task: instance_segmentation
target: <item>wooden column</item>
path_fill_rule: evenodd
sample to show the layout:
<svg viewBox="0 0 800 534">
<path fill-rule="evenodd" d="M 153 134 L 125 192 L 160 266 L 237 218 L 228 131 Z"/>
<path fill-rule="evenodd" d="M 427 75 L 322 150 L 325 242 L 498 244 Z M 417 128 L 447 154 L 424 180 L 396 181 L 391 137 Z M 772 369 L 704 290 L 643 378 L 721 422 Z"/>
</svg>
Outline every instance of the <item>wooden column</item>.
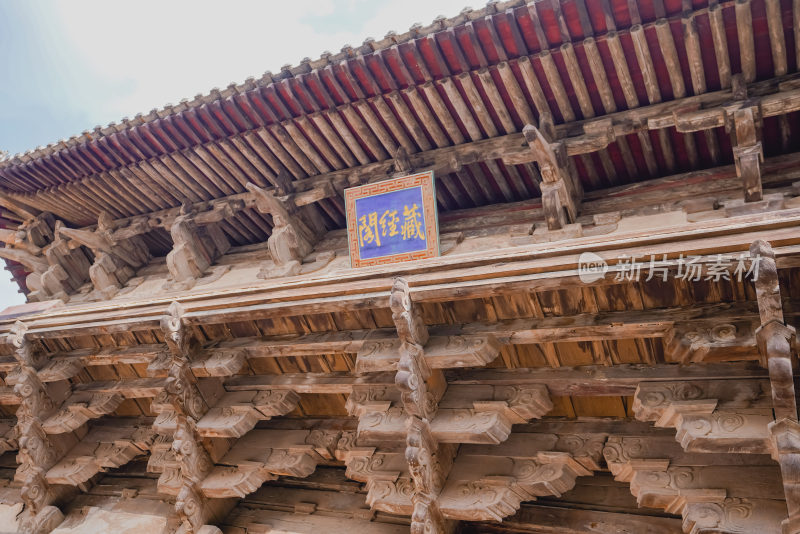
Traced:
<svg viewBox="0 0 800 534">
<path fill-rule="evenodd" d="M 47 534 L 61 523 L 64 517 L 61 511 L 53 504 L 60 497 L 58 488 L 51 487 L 45 477 L 46 473 L 72 444 L 67 438 L 52 440 L 42 427 L 42 418 L 52 411 L 57 404 L 38 377 L 37 370 L 43 366 L 45 360 L 37 350 L 33 343 L 26 335 L 27 327 L 18 320 L 9 336 L 15 351 L 15 357 L 19 364 L 18 372 L 13 379 L 15 393 L 22 399 L 17 412 L 16 436 L 19 443 L 18 468 L 14 478 L 22 484 L 21 493 L 24 509 L 20 520 L 21 530 L 27 534 Z"/>
<path fill-rule="evenodd" d="M 400 354 L 395 381 L 402 394 L 403 407 L 407 415 L 406 458 L 413 483 L 411 529 L 412 534 L 436 534 L 453 531 L 454 523 L 446 520 L 439 509 L 437 499 L 447 475 L 438 457 L 439 447 L 431 432 L 431 424 L 446 386 L 446 382 L 441 370 L 431 370 L 425 360 L 423 346 L 427 343 L 429 335 L 419 311 L 411 302 L 409 286 L 403 278 L 396 278 L 393 284 L 390 300 L 392 315 L 401 343 Z"/>
<path fill-rule="evenodd" d="M 156 420 L 155 426 L 157 431 L 162 433 L 173 428 L 171 449 L 175 459 L 174 467 L 168 468 L 159 481 L 159 490 L 166 488 L 177 488 L 175 508 L 184 533 L 218 534 L 218 529 L 205 524 L 221 518 L 233 502 L 205 499 L 199 486 L 212 469 L 214 464 L 197 430 L 197 423 L 209 408 L 209 396 L 217 396 L 220 392 L 210 393 L 211 388 L 206 387 L 206 394 L 201 393 L 198 383 L 190 369 L 190 358 L 196 342 L 182 322 L 183 310 L 177 302 L 170 304 L 169 313 L 162 318 L 161 327 L 171 354 L 171 364 L 163 392 L 154 400 L 154 405 L 160 405 L 161 416 Z"/>
<path fill-rule="evenodd" d="M 772 447 L 772 456 L 780 465 L 789 516 L 782 525 L 784 534 L 800 533 L 800 430 L 793 377 L 793 354 L 795 350 L 796 336 L 795 329 L 784 322 L 779 279 L 773 250 L 767 242 L 758 239 L 750 246 L 751 261 L 758 261 L 758 275 L 754 280 L 762 326 L 755 332 L 762 361 L 769 371 L 775 420 L 768 426 Z"/>
<path fill-rule="evenodd" d="M 19 321 L 13 327 L 9 341 L 14 346 L 17 365 L 6 377 L 6 382 L 14 387 L 14 394 L 20 400 L 14 432 L 19 443 L 19 466 L 14 477 L 21 485 L 21 499 L 26 506 L 19 520 L 24 533 L 47 534 L 64 519 L 58 507 L 66 502 L 75 494 L 75 487 L 85 489 L 91 486 L 91 480 L 98 472 L 123 465 L 135 457 L 149 451 L 154 436 L 150 427 L 135 424 L 107 425 L 88 429 L 87 421 L 113 412 L 123 399 L 119 394 L 110 393 L 73 392 L 68 380 L 82 370 L 82 366 L 76 362 L 52 361 L 27 335 L 27 326 Z"/>
</svg>

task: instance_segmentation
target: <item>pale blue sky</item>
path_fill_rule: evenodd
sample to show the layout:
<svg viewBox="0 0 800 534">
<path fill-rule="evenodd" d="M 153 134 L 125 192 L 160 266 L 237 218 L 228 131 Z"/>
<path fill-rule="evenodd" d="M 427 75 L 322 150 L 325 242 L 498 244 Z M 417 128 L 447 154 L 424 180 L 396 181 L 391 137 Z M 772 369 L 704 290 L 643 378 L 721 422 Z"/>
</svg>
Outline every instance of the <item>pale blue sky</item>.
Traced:
<svg viewBox="0 0 800 534">
<path fill-rule="evenodd" d="M 277 73 L 284 64 L 297 64 L 304 57 L 318 58 L 324 50 L 339 51 L 344 44 L 359 45 L 368 35 L 380 40 L 390 29 L 403 34 L 414 22 L 429 23 L 438 15 L 455 16 L 469 0 L 317 0 L 269 1 L 149 0 L 125 1 L 103 0 L 0 0 L 0 148 L 13 154 L 47 144 L 105 124 L 202 93 L 270 71 Z M 24 302 L 6 270 L 0 271 L 0 308 Z"/>
</svg>

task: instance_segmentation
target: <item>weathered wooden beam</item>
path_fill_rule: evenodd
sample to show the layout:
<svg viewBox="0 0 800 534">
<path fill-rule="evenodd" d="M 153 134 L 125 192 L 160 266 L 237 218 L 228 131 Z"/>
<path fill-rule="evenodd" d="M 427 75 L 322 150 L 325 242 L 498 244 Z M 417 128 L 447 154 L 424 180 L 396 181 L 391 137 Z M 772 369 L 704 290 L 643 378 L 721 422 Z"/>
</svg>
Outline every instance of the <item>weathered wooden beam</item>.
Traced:
<svg viewBox="0 0 800 534">
<path fill-rule="evenodd" d="M 415 301 L 452 300 L 455 295 L 461 298 L 516 291 L 523 287 L 528 289 L 563 288 L 565 284 L 577 284 L 578 255 L 586 250 L 598 253 L 610 264 L 607 276 L 592 283 L 596 285 L 613 283 L 619 268 L 614 263 L 621 255 L 634 256 L 688 253 L 700 256 L 705 253 L 715 255 L 700 263 L 715 261 L 718 250 L 745 250 L 754 239 L 769 237 L 784 245 L 776 250 L 779 261 L 795 252 L 788 246 L 798 243 L 797 233 L 790 228 L 800 222 L 797 208 L 689 223 L 661 230 L 631 231 L 612 234 L 607 237 L 587 237 L 574 239 L 559 248 L 548 244 L 468 253 L 381 268 L 366 279 L 361 271 L 345 271 L 307 281 L 266 283 L 238 290 L 227 289 L 216 294 L 189 296 L 183 299 L 187 310 L 186 320 L 191 324 L 245 320 L 277 314 L 296 313 L 316 313 L 388 306 L 389 275 L 406 275 L 411 283 Z M 153 328 L 168 299 L 151 299 L 126 302 L 127 318 L 118 319 L 114 305 L 77 306 L 49 312 L 46 318 L 33 316 L 28 319 L 30 334 L 36 337 L 63 337 L 66 330 L 77 333 L 124 331 Z M 677 267 L 677 262 L 669 259 L 665 265 Z M 66 328 L 70 323 L 82 326 Z M 448 276 L 458 273 L 455 281 Z"/>
<path fill-rule="evenodd" d="M 13 213 L 19 216 L 23 221 L 33 219 L 43 211 L 26 205 L 20 201 L 12 199 L 6 191 L 2 190 L 0 193 L 0 206 Z"/>
<path fill-rule="evenodd" d="M 151 428 L 132 425 L 109 426 L 94 427 L 73 447 L 65 454 L 63 458 L 46 472 L 45 479 L 50 483 L 77 486 L 85 483 L 98 473 L 113 468 L 121 467 L 137 457 L 148 453 L 155 437 Z"/>
<path fill-rule="evenodd" d="M 758 240 L 753 243 L 750 250 L 752 256 L 758 259 L 759 276 L 754 280 L 759 308 L 761 323 L 756 335 L 763 365 L 769 369 L 772 395 L 776 419 L 788 419 L 797 421 L 798 417 L 794 384 L 792 379 L 793 371 L 792 359 L 795 351 L 796 335 L 793 327 L 785 323 L 781 292 L 774 252 L 766 241 Z"/>
<path fill-rule="evenodd" d="M 788 69 L 787 62 L 787 54 L 783 26 L 783 19 L 781 9 L 780 1 L 776 0 L 766 0 L 765 3 L 769 35 L 775 76 L 780 76 L 785 75 Z"/>
<path fill-rule="evenodd" d="M 756 79 L 756 60 L 751 2 L 750 0 L 736 0 L 735 5 L 735 13 L 739 47 L 741 70 L 746 82 L 749 83 Z"/>
<path fill-rule="evenodd" d="M 553 395 L 632 395 L 639 383 L 655 383 L 667 381 L 684 381 L 689 382 L 721 376 L 737 380 L 749 378 L 763 378 L 767 374 L 750 363 L 731 363 L 715 364 L 695 364 L 687 366 L 669 365 L 637 365 L 591 366 L 570 368 L 451 370 L 445 373 L 450 385 L 484 384 L 503 385 L 545 384 Z"/>
<path fill-rule="evenodd" d="M 602 434 L 595 435 L 514 434 L 509 441 L 501 445 L 462 445 L 454 459 L 447 458 L 447 469 L 434 479 L 442 488 L 438 500 L 442 516 L 457 520 L 482 520 L 499 521 L 516 511 L 523 500 L 532 500 L 538 497 L 560 495 L 574 486 L 576 477 L 589 475 L 598 464 L 601 448 L 606 436 Z M 357 446 L 338 450 L 347 465 L 347 476 L 356 480 L 368 482 L 367 502 L 378 510 L 408 515 L 418 516 L 418 509 L 403 490 L 415 474 L 413 465 L 406 469 L 402 451 L 387 445 L 384 449 Z M 439 462 L 445 457 L 441 447 L 438 452 Z"/>
<path fill-rule="evenodd" d="M 235 392 L 224 393 L 221 397 L 197 423 L 196 428 L 198 433 L 204 437 L 227 438 L 238 438 L 248 433 L 260 421 L 287 414 L 296 408 L 301 398 L 292 390 L 265 391 Z"/>
<path fill-rule="evenodd" d="M 681 520 L 674 518 L 587 509 L 566 508 L 525 503 L 515 515 L 504 518 L 501 524 L 465 522 L 460 531 L 465 534 L 474 534 L 495 533 L 500 534 L 511 533 L 570 534 L 595 534 L 598 528 L 612 528 L 624 532 L 646 532 L 650 534 L 682 534 Z"/>
<path fill-rule="evenodd" d="M 397 517 L 389 515 L 391 522 L 385 522 L 373 520 L 373 514 L 368 510 L 345 511 L 341 506 L 335 508 L 335 515 L 309 513 L 310 508 L 305 509 L 301 507 L 293 508 L 291 512 L 276 511 L 268 508 L 264 509 L 248 506 L 236 509 L 226 520 L 236 528 L 247 529 L 248 532 L 257 532 L 268 524 L 270 529 L 286 534 L 318 534 L 322 532 L 357 532 L 361 534 L 406 534 L 410 531 L 408 524 L 397 524 Z"/>
<path fill-rule="evenodd" d="M 675 351 L 681 349 L 680 341 L 703 325 L 708 330 L 755 319 L 756 303 L 738 303 L 624 312 L 508 320 L 494 323 L 474 323 L 430 328 L 431 338 L 426 347 L 426 359 L 432 368 L 473 367 L 483 366 L 497 355 L 498 344 L 552 343 L 564 340 L 577 341 L 666 337 L 676 342 Z M 358 353 L 357 372 L 387 371 L 395 368 L 399 353 L 394 331 L 390 329 L 360 330 L 271 337 L 249 337 L 206 344 L 191 367 L 196 377 L 229 376 L 237 373 L 247 358 L 269 358 L 338 353 Z M 79 349 L 47 355 L 49 363 L 40 373 L 40 379 L 45 382 L 68 378 L 63 372 L 74 367 L 76 373 L 84 366 L 127 364 L 146 364 L 167 358 L 168 350 L 166 344 L 146 344 L 127 347 L 110 347 L 99 349 Z M 734 344 L 727 337 L 718 350 L 735 350 L 743 356 L 755 358 L 755 340 L 752 329 L 748 338 L 744 329 Z M 700 351 L 699 344 L 702 340 L 694 336 L 682 352 L 689 350 L 699 355 L 691 361 L 701 361 L 708 350 Z M 12 358 L 0 359 L 0 370 L 11 371 L 17 366 Z M 712 349 L 714 339 L 708 338 Z M 167 373 L 163 370 L 155 375 Z"/>
<path fill-rule="evenodd" d="M 219 498 L 244 497 L 260 488 L 265 481 L 277 479 L 279 475 L 303 478 L 312 474 L 319 463 L 333 460 L 337 444 L 343 434 L 339 431 L 307 430 L 268 430 L 258 429 L 249 432 L 238 440 L 216 464 L 200 485 L 203 494 L 210 498 Z"/>
<path fill-rule="evenodd" d="M 765 370 L 749 362 L 681 365 L 639 365 L 587 366 L 571 368 L 451 370 L 444 373 L 450 385 L 546 385 L 553 395 L 568 396 L 629 396 L 634 394 L 639 383 L 719 379 L 726 380 L 759 379 L 769 376 Z M 389 386 L 394 384 L 394 372 L 373 373 L 357 376 L 343 372 L 307 373 L 272 375 L 242 375 L 228 378 L 225 383 L 226 391 L 292 390 L 298 393 L 350 394 L 355 386 Z M 76 391 L 95 393 L 117 393 L 127 398 L 155 398 L 164 386 L 164 378 L 143 378 L 114 381 L 98 381 L 74 386 Z M 0 404 L 19 404 L 8 387 L 5 395 L 0 394 Z"/>
<path fill-rule="evenodd" d="M 481 367 L 496 357 L 501 344 L 537 344 L 564 341 L 585 341 L 665 337 L 677 343 L 673 350 L 696 354 L 690 361 L 700 361 L 709 350 L 701 351 L 699 338 L 693 336 L 690 344 L 684 347 L 679 343 L 702 325 L 709 330 L 726 325 L 756 320 L 756 303 L 721 304 L 653 310 L 612 312 L 536 319 L 523 319 L 431 327 L 425 357 L 432 368 Z M 191 367 L 196 377 L 231 376 L 240 370 L 246 359 L 345 353 L 357 354 L 357 373 L 394 370 L 399 357 L 399 344 L 392 329 L 360 330 L 271 337 L 249 337 L 205 344 Z M 113 347 L 98 349 L 80 349 L 48 355 L 49 364 L 40 373 L 40 379 L 46 382 L 66 378 L 63 372 L 54 375 L 55 368 L 80 370 L 84 366 L 127 364 L 147 364 L 167 358 L 168 352 L 166 344 L 147 344 L 127 347 Z M 743 356 L 755 358 L 755 337 L 752 328 L 746 338 L 744 329 L 734 344 L 728 338 L 719 350 L 735 350 Z M 12 371 L 17 364 L 12 358 L 0 359 L 0 371 Z M 166 373 L 166 368 L 159 372 L 154 370 L 154 376 Z M 709 347 L 714 348 L 714 339 L 709 338 Z"/>
<path fill-rule="evenodd" d="M 637 365 L 591 366 L 570 368 L 450 370 L 444 373 L 450 385 L 512 385 L 545 384 L 553 395 L 633 395 L 640 382 L 684 381 L 705 380 L 712 378 L 730 379 L 765 378 L 767 372 L 752 363 L 742 363 L 675 365 Z M 388 372 L 356 376 L 346 373 L 335 372 L 252 376 L 237 376 L 226 380 L 225 386 L 228 391 L 268 389 L 291 389 L 299 393 L 332 393 L 349 394 L 354 386 L 361 385 L 377 386 L 393 384 L 394 373 Z M 114 384 L 98 382 L 86 389 L 102 391 Z"/>
<path fill-rule="evenodd" d="M 62 405 L 60 410 L 43 421 L 42 428 L 48 434 L 62 434 L 78 430 L 88 421 L 112 413 L 122 401 L 123 397 L 118 394 L 95 394 L 78 392 L 70 396 Z"/>
<path fill-rule="evenodd" d="M 683 517 L 684 531 L 693 534 L 704 532 L 704 528 L 720 532 L 756 530 L 777 533 L 781 531 L 781 521 L 785 516 L 786 507 L 776 483 L 776 467 L 767 456 L 761 455 L 681 453 L 677 443 L 660 436 L 609 435 L 603 451 L 606 462 L 616 480 L 628 483 L 640 506 L 659 507 L 670 513 L 680 513 Z M 735 526 L 731 522 L 730 509 L 737 507 L 741 515 Z M 737 418 L 727 420 L 726 425 L 737 424 Z M 676 391 L 681 396 L 686 390 Z"/>
</svg>

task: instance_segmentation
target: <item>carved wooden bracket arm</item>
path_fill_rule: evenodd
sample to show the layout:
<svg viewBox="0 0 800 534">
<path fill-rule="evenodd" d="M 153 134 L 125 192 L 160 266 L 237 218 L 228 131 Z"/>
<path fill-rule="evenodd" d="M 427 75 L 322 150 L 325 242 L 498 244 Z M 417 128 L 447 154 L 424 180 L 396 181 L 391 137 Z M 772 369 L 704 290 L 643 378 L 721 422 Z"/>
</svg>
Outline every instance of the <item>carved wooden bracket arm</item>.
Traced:
<svg viewBox="0 0 800 534">
<path fill-rule="evenodd" d="M 534 161 L 538 164 L 542 179 L 540 186 L 542 195 L 542 203 L 547 225 L 550 230 L 562 229 L 566 224 L 574 223 L 577 219 L 582 193 L 582 189 L 568 159 L 566 145 L 561 141 L 557 141 L 552 137 L 548 137 L 547 132 L 552 130 L 547 121 L 542 120 L 539 128 L 530 124 L 523 127 L 523 134 L 533 154 Z"/>
</svg>

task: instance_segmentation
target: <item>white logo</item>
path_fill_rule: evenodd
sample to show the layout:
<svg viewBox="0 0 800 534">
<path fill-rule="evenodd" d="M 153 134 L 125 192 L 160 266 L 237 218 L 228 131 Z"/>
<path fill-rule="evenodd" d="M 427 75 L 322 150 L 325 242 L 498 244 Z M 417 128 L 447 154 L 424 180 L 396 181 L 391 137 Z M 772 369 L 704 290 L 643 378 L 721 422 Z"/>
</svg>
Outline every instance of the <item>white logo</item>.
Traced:
<svg viewBox="0 0 800 534">
<path fill-rule="evenodd" d="M 598 255 L 592 252 L 583 252 L 579 258 L 578 274 L 580 279 L 583 283 L 591 283 L 603 278 L 608 270 L 608 265 L 604 259 Z"/>
</svg>

